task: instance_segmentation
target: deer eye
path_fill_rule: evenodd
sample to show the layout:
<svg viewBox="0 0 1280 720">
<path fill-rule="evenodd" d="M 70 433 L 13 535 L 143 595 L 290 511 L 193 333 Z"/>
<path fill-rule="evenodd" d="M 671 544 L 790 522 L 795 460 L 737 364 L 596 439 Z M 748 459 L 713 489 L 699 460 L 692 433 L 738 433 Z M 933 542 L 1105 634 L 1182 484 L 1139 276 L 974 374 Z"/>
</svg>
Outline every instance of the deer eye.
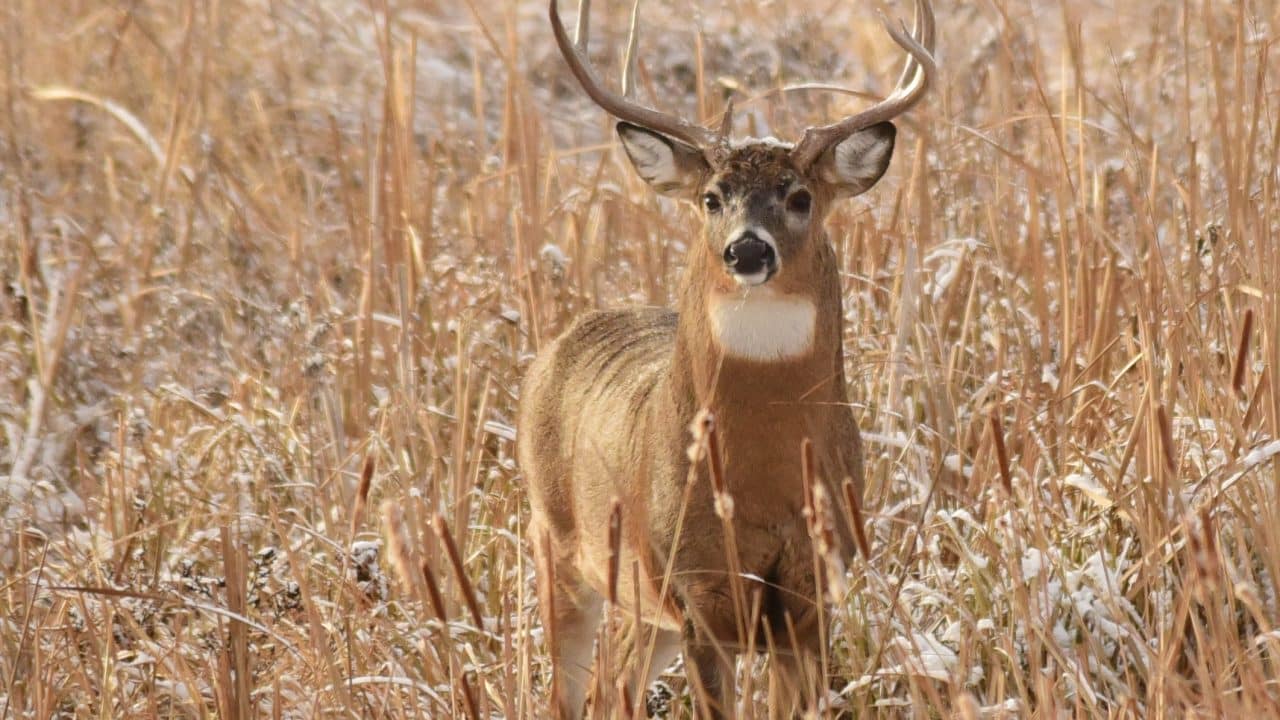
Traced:
<svg viewBox="0 0 1280 720">
<path fill-rule="evenodd" d="M 719 197 L 714 193 L 706 193 L 703 197 L 703 204 L 707 211 L 711 213 L 718 213 L 722 208 L 722 203 Z"/>
<path fill-rule="evenodd" d="M 800 214 L 806 214 L 811 210 L 812 196 L 807 190 L 799 190 L 787 197 L 786 207 L 789 212 Z"/>
</svg>

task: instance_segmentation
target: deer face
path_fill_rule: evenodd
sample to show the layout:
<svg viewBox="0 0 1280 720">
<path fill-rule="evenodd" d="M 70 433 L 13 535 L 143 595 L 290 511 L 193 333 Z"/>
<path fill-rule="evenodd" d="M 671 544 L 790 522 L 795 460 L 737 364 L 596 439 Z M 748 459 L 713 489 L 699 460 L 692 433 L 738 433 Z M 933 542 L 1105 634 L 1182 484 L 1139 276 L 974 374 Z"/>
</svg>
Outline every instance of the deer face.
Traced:
<svg viewBox="0 0 1280 720">
<path fill-rule="evenodd" d="M 895 127 L 886 121 L 856 132 L 826 151 L 802 171 L 794 160 L 792 146 L 774 141 L 750 140 L 728 146 L 699 149 L 639 125 L 622 122 L 617 130 L 633 166 L 657 191 L 696 203 L 702 211 L 704 231 L 702 251 L 708 253 L 719 286 L 726 290 L 761 286 L 774 280 L 793 288 L 806 282 L 818 244 L 825 242 L 821 227 L 833 201 L 867 191 L 888 168 L 894 144 Z"/>
</svg>

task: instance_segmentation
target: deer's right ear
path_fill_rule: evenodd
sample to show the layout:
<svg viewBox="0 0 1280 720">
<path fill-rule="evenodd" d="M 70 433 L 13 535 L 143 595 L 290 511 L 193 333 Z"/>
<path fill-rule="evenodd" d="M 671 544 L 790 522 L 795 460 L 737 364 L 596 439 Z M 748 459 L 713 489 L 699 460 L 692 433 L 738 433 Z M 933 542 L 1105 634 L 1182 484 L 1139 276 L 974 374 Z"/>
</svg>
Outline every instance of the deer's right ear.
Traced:
<svg viewBox="0 0 1280 720">
<path fill-rule="evenodd" d="M 698 186 L 709 167 L 705 157 L 699 149 L 638 125 L 626 122 L 619 122 L 616 128 L 625 150 L 636 172 L 658 192 L 670 195 L 687 195 L 689 191 Z"/>
</svg>

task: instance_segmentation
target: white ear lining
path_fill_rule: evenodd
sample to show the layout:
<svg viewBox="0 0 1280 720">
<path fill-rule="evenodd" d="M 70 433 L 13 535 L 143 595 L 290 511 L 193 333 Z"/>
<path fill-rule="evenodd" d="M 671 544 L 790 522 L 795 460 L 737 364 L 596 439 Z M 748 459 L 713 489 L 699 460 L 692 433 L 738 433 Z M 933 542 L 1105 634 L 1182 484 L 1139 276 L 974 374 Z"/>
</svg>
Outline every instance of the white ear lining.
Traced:
<svg viewBox="0 0 1280 720">
<path fill-rule="evenodd" d="M 681 181 L 681 174 L 678 169 L 673 148 L 661 139 L 643 131 L 626 130 L 620 133 L 623 145 L 635 168 L 643 179 L 658 188 L 679 185 Z"/>
<path fill-rule="evenodd" d="M 893 137 L 879 134 L 873 131 L 859 131 L 835 146 L 834 169 L 838 182 L 856 186 L 864 189 L 881 176 L 885 170 L 893 147 Z"/>
</svg>

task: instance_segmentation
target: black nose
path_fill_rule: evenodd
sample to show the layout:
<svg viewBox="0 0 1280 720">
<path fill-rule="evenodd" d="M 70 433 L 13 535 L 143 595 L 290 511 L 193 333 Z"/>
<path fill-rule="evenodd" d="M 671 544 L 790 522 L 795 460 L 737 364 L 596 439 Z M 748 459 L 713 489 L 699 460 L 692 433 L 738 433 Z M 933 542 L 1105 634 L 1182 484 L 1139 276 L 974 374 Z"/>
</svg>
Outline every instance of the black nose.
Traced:
<svg viewBox="0 0 1280 720">
<path fill-rule="evenodd" d="M 777 260 L 775 252 L 771 245 L 752 233 L 748 232 L 729 244 L 724 251 L 724 260 L 726 264 L 734 273 L 742 275 L 753 275 L 763 271 L 772 272 L 776 267 Z"/>
</svg>

